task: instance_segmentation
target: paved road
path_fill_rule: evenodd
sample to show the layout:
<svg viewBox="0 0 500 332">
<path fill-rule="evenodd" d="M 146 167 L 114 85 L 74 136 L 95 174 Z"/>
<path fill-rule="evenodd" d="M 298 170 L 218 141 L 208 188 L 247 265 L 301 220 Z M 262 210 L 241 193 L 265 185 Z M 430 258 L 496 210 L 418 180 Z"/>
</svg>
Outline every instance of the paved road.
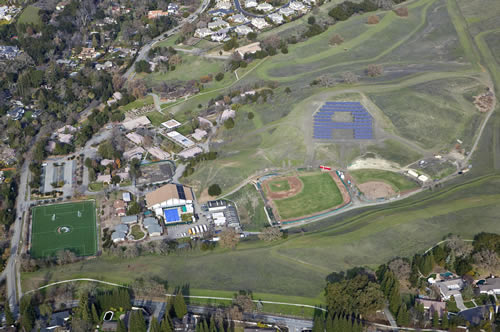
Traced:
<svg viewBox="0 0 500 332">
<path fill-rule="evenodd" d="M 384 309 L 384 313 L 391 326 L 395 332 L 399 331 L 398 328 L 396 321 L 393 316 L 388 307 L 386 306 Z"/>
<path fill-rule="evenodd" d="M 187 23 L 191 23 L 195 21 L 201 13 L 203 13 L 208 7 L 211 1 L 207 0 L 203 0 L 203 1 L 199 8 L 193 13 L 188 17 L 184 19 L 175 27 L 167 31 L 153 39 L 150 42 L 146 44 L 140 49 L 134 62 L 125 73 L 122 77 L 128 80 L 135 71 L 135 63 L 146 58 L 149 51 L 156 43 L 166 39 L 170 37 L 176 33 Z"/>
</svg>

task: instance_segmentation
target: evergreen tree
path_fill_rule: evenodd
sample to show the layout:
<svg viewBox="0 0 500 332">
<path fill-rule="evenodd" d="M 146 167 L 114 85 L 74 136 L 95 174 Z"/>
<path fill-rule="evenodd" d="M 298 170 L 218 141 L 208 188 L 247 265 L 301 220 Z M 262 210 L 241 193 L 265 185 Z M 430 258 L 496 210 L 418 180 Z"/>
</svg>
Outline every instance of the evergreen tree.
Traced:
<svg viewBox="0 0 500 332">
<path fill-rule="evenodd" d="M 160 325 L 158 321 L 155 317 L 152 317 L 150 324 L 150 332 L 161 332 Z"/>
<path fill-rule="evenodd" d="M 412 263 L 410 275 L 409 280 L 412 287 L 416 287 L 418 283 L 419 279 L 419 272 L 417 263 L 414 258 Z"/>
<path fill-rule="evenodd" d="M 187 313 L 187 307 L 185 303 L 184 298 L 181 292 L 179 291 L 175 298 L 174 303 L 174 310 L 177 318 L 178 318 L 182 319 Z"/>
<path fill-rule="evenodd" d="M 9 326 L 14 324 L 15 322 L 15 320 L 9 305 L 8 301 L 6 301 L 4 305 L 4 310 L 6 325 Z"/>
<path fill-rule="evenodd" d="M 135 310 L 131 312 L 129 322 L 129 332 L 147 332 L 147 328 L 145 320 L 141 310 Z"/>
<path fill-rule="evenodd" d="M 83 293 L 80 298 L 79 304 L 76 310 L 75 314 L 76 318 L 80 319 L 86 322 L 92 321 L 91 320 L 91 313 L 89 309 L 89 302 L 88 295 L 87 293 Z"/>
<path fill-rule="evenodd" d="M 92 304 L 91 306 L 91 310 L 92 320 L 94 324 L 98 324 L 99 322 L 99 316 L 96 309 L 95 304 Z"/>
<path fill-rule="evenodd" d="M 167 311 L 160 325 L 161 332 L 172 332 L 173 330 L 173 326 L 171 318 Z"/>
<path fill-rule="evenodd" d="M 356 320 L 356 323 L 354 331 L 357 332 L 363 332 L 363 328 L 362 324 L 360 320 Z"/>
<path fill-rule="evenodd" d="M 210 322 L 209 331 L 212 332 L 217 332 L 217 329 L 214 316 L 213 314 L 210 318 Z"/>
<path fill-rule="evenodd" d="M 336 331 L 341 331 L 340 315 L 339 317 L 339 315 L 335 315 L 333 322 L 333 331 L 338 332 Z"/>
<path fill-rule="evenodd" d="M 444 329 L 448 329 L 449 327 L 448 312 L 446 311 L 444 311 L 442 315 L 441 328 Z"/>
<path fill-rule="evenodd" d="M 407 326 L 409 323 L 409 315 L 407 309 L 406 304 L 403 303 L 399 308 L 396 320 L 397 320 L 397 324 L 401 326 Z"/>
<path fill-rule="evenodd" d="M 434 309 L 432 319 L 432 324 L 433 328 L 439 328 L 440 324 L 439 323 L 439 315 L 436 309 L 435 311 Z"/>
<path fill-rule="evenodd" d="M 395 281 L 389 298 L 389 307 L 390 311 L 394 314 L 397 314 L 398 310 L 401 305 L 401 299 L 399 291 L 399 281 Z"/>
<path fill-rule="evenodd" d="M 205 332 L 209 332 L 209 328 L 206 320 L 205 318 L 203 321 L 203 331 Z"/>
<path fill-rule="evenodd" d="M 325 326 L 323 316 L 320 314 L 314 318 L 313 327 L 313 332 L 324 332 L 325 330 Z"/>
<path fill-rule="evenodd" d="M 120 319 L 118 319 L 117 329 L 116 332 L 127 332 L 127 329 L 124 322 Z"/>
<path fill-rule="evenodd" d="M 330 314 L 328 314 L 326 321 L 326 330 L 327 332 L 331 332 L 334 331 L 334 325 L 333 327 L 334 318 L 335 317 Z"/>
</svg>

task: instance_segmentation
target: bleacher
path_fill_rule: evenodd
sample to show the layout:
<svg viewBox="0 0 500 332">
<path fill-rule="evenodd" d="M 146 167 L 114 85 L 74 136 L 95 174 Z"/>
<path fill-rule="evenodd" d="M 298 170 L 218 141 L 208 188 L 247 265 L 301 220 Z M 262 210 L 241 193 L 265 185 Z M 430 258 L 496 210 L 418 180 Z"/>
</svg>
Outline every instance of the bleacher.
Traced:
<svg viewBox="0 0 500 332">
<path fill-rule="evenodd" d="M 353 139 L 373 139 L 373 121 L 371 116 L 359 102 L 326 102 L 321 108 L 313 117 L 314 123 L 313 138 L 318 139 L 333 139 L 334 130 L 348 129 L 346 130 L 353 129 Z M 333 117 L 336 112 L 350 112 L 353 120 L 352 122 L 337 122 L 333 121 Z"/>
</svg>

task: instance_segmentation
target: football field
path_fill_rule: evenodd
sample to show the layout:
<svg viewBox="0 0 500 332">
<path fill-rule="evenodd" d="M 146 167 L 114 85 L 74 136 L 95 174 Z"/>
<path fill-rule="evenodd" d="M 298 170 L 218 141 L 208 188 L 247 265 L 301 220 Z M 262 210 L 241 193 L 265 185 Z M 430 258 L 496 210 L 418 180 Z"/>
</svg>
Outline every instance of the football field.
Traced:
<svg viewBox="0 0 500 332">
<path fill-rule="evenodd" d="M 85 202 L 66 203 L 35 207 L 32 210 L 32 228 L 31 257 L 38 258 L 54 256 L 58 251 L 65 250 L 69 250 L 80 256 L 88 256 L 96 254 L 97 250 L 97 235 L 95 201 L 83 201 Z"/>
</svg>

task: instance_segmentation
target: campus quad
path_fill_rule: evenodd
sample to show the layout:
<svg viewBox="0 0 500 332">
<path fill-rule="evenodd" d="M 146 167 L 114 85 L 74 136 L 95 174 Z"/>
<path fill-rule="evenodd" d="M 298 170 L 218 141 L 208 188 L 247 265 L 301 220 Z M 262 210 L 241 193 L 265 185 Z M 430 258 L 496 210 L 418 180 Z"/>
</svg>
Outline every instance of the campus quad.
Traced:
<svg viewBox="0 0 500 332">
<path fill-rule="evenodd" d="M 55 256 L 58 251 L 65 250 L 69 250 L 80 256 L 88 256 L 96 254 L 97 250 L 97 236 L 95 201 L 84 201 L 82 202 L 66 203 L 35 207 L 32 210 L 32 226 L 31 257 L 38 258 Z"/>
</svg>

